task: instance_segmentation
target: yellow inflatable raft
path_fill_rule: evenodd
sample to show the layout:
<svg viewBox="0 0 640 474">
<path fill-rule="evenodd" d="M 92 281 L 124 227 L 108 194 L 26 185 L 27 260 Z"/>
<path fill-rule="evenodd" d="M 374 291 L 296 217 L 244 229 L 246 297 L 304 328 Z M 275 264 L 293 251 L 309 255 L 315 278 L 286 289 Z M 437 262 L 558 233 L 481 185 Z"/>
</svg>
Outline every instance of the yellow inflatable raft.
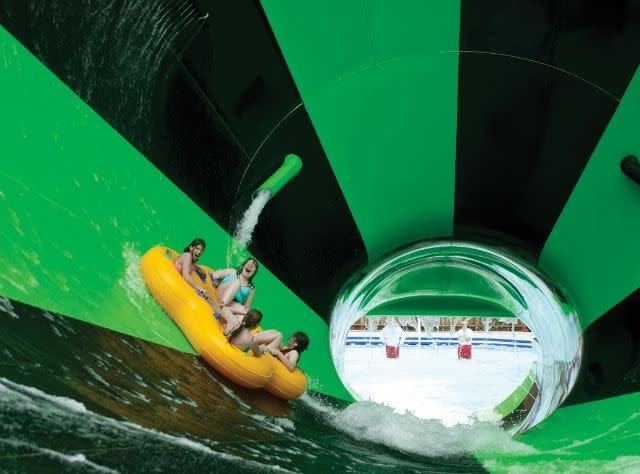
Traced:
<svg viewBox="0 0 640 474">
<path fill-rule="evenodd" d="M 265 386 L 270 379 L 273 371 L 273 365 L 268 357 L 255 357 L 249 352 L 245 353 L 227 342 L 219 323 L 213 317 L 213 309 L 182 277 L 172 262 L 180 255 L 171 249 L 164 247 L 153 247 L 141 258 L 141 270 L 143 278 L 151 294 L 182 331 L 198 354 L 207 362 L 226 377 L 242 386 L 250 388 L 260 388 Z M 215 291 L 208 276 L 203 286 L 211 295 L 215 295 Z M 193 272 L 192 276 L 195 281 L 200 281 L 200 277 Z M 198 265 L 207 272 L 212 270 L 202 265 Z"/>
<path fill-rule="evenodd" d="M 264 388 L 265 390 L 278 397 L 287 400 L 297 399 L 305 392 L 307 384 L 307 379 L 304 373 L 298 367 L 293 371 L 289 371 L 280 361 L 270 355 L 269 358 L 272 362 L 273 372 L 271 378 Z"/>
<path fill-rule="evenodd" d="M 256 357 L 249 351 L 245 353 L 227 342 L 220 325 L 213 317 L 213 311 L 211 307 L 182 277 L 174 265 L 174 261 L 179 255 L 175 250 L 161 246 L 151 248 L 142 258 L 140 267 L 144 281 L 151 294 L 182 331 L 196 351 L 204 360 L 226 377 L 240 385 L 249 388 L 264 388 L 275 396 L 287 400 L 299 398 L 305 391 L 307 382 L 305 374 L 298 368 L 291 372 L 281 362 L 269 355 Z M 207 272 L 207 277 L 201 286 L 215 297 L 216 292 L 208 274 L 212 269 L 200 264 L 198 266 Z M 191 277 L 200 283 L 200 277 L 194 272 Z"/>
</svg>

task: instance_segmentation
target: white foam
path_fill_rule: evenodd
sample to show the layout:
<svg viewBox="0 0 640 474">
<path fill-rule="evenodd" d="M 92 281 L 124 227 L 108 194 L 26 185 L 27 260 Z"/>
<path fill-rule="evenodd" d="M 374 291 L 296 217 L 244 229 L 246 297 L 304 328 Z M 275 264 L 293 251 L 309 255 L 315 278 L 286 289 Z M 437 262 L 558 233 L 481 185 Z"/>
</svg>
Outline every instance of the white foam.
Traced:
<svg viewBox="0 0 640 474">
<path fill-rule="evenodd" d="M 479 422 L 469 425 L 457 425 L 449 428 L 437 420 L 423 420 L 410 413 L 398 414 L 392 408 L 372 402 L 357 402 L 340 411 L 325 405 L 309 396 L 300 398 L 314 409 L 323 413 L 330 424 L 337 429 L 359 440 L 373 442 L 401 451 L 426 456 L 447 456 L 470 453 L 532 454 L 537 451 L 531 447 L 516 441 L 505 432 L 492 424 Z"/>
<path fill-rule="evenodd" d="M 64 408 L 75 412 L 82 413 L 87 412 L 86 407 L 81 403 L 66 397 L 50 395 L 36 388 L 15 383 L 5 378 L 0 377 L 0 391 L 11 392 L 20 394 L 24 396 L 27 394 L 37 398 L 49 401 Z"/>
<path fill-rule="evenodd" d="M 42 314 L 47 319 L 52 322 L 52 327 L 56 333 L 61 327 L 66 332 L 72 334 L 76 334 L 75 330 L 71 326 L 66 318 L 52 314 L 45 310 Z M 59 333 L 61 337 L 66 337 L 61 333 Z"/>
<path fill-rule="evenodd" d="M 198 406 L 196 402 L 190 399 L 185 399 L 167 395 L 165 394 L 159 393 L 160 397 L 161 397 L 177 405 L 188 405 L 193 407 L 197 407 Z"/>
<path fill-rule="evenodd" d="M 150 403 L 151 401 L 152 400 L 145 395 L 141 393 L 131 390 L 126 390 L 125 392 L 134 398 L 135 398 L 146 403 Z"/>
<path fill-rule="evenodd" d="M 19 318 L 18 314 L 14 311 L 14 308 L 11 302 L 8 298 L 4 297 L 0 297 L 0 311 L 2 311 L 10 315 L 12 318 L 19 319 Z"/>
<path fill-rule="evenodd" d="M 94 413 L 86 409 L 82 403 L 63 397 L 50 395 L 36 388 L 23 385 L 13 382 L 4 378 L 0 378 L 0 401 L 17 410 L 39 414 L 46 417 L 51 421 L 57 421 L 62 427 L 65 420 L 69 421 L 77 430 L 78 416 L 82 417 L 82 425 L 86 430 L 86 435 L 94 439 L 102 436 L 106 439 L 121 438 L 127 436 L 146 435 L 158 440 L 216 457 L 216 458 L 234 462 L 253 467 L 257 470 L 287 471 L 278 466 L 265 466 L 257 462 L 226 453 L 214 451 L 207 446 L 184 437 L 170 435 L 153 429 L 143 427 L 131 422 L 124 422 Z M 76 462 L 82 462 L 82 455 L 75 455 L 67 458 Z M 41 399 L 54 404 L 54 410 L 49 406 L 38 403 Z M 96 469 L 102 468 L 96 464 Z M 116 472 L 110 470 L 106 472 Z"/>
<path fill-rule="evenodd" d="M 295 425 L 293 421 L 287 418 L 275 418 L 274 417 L 273 422 L 281 426 L 286 429 L 290 430 L 294 430 L 295 429 Z"/>
<path fill-rule="evenodd" d="M 77 467 L 79 465 L 85 467 L 89 467 L 95 471 L 103 473 L 119 473 L 117 471 L 95 463 L 88 460 L 85 455 L 81 453 L 69 455 L 33 444 L 14 440 L 0 439 L 0 442 L 17 448 L 22 448 L 30 450 L 48 457 Z"/>
<path fill-rule="evenodd" d="M 225 394 L 226 394 L 240 406 L 248 410 L 252 410 L 252 406 L 243 401 L 233 390 L 221 384 L 219 384 L 219 389 L 220 387 Z"/>
<path fill-rule="evenodd" d="M 293 430 L 295 427 L 292 421 L 287 419 L 273 418 L 264 416 L 260 414 L 251 413 L 247 415 L 253 419 L 259 422 L 261 426 L 270 431 L 281 434 L 287 432 L 287 430 Z"/>
<path fill-rule="evenodd" d="M 94 370 L 90 367 L 85 367 L 85 369 L 92 377 L 94 379 L 101 383 L 103 385 L 107 387 L 111 387 L 110 383 L 108 382 Z"/>
<path fill-rule="evenodd" d="M 144 311 L 142 307 L 153 302 L 146 288 L 140 269 L 140 263 L 141 255 L 132 243 L 124 242 L 122 249 L 122 255 L 125 265 L 125 271 L 124 276 L 119 279 L 118 283 L 124 290 L 129 300 L 136 308 L 140 312 Z"/>
</svg>

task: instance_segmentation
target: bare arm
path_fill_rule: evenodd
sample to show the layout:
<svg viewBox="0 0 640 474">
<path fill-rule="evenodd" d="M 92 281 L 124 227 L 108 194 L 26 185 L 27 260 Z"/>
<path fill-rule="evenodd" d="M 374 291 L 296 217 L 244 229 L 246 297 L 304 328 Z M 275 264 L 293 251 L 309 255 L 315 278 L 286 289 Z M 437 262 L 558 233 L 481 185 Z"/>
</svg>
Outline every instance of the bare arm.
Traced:
<svg viewBox="0 0 640 474">
<path fill-rule="evenodd" d="M 190 274 L 190 270 L 192 262 L 192 256 L 189 252 L 182 254 L 182 276 L 193 288 L 197 290 L 201 290 L 201 286 L 200 288 L 193 279 Z"/>
<path fill-rule="evenodd" d="M 195 289 L 197 293 L 208 301 L 214 301 L 205 289 L 198 285 L 193 279 L 189 271 L 191 267 L 192 261 L 192 256 L 189 252 L 182 255 L 182 275 L 185 280 Z"/>
<path fill-rule="evenodd" d="M 269 352 L 276 358 L 290 371 L 295 370 L 299 356 L 298 351 L 294 350 L 290 351 L 285 356 L 281 351 L 277 350 L 270 350 Z"/>
<path fill-rule="evenodd" d="M 252 288 L 248 297 L 243 306 L 248 310 L 251 309 L 251 304 L 254 296 L 255 290 L 255 288 Z"/>
<path fill-rule="evenodd" d="M 221 279 L 227 276 L 236 272 L 236 269 L 232 268 L 228 268 L 224 269 L 220 269 L 213 272 L 212 273 L 216 278 Z"/>
</svg>

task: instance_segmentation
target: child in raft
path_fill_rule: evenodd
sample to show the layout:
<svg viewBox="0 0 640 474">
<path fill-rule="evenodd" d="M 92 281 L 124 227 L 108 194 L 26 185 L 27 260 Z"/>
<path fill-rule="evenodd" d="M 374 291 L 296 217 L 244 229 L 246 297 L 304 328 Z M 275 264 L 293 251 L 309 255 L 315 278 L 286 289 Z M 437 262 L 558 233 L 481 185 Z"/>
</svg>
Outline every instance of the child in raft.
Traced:
<svg viewBox="0 0 640 474">
<path fill-rule="evenodd" d="M 186 282 L 195 289 L 196 293 L 207 301 L 214 311 L 214 316 L 217 320 L 222 316 L 225 322 L 225 335 L 239 327 L 241 321 L 239 317 L 229 309 L 220 307 L 216 302 L 215 298 L 211 295 L 192 278 L 191 273 L 195 272 L 204 285 L 206 278 L 206 274 L 196 263 L 205 251 L 206 247 L 206 242 L 200 238 L 196 238 L 185 248 L 182 254 L 178 256 L 174 262 L 174 266 L 180 273 Z"/>
<path fill-rule="evenodd" d="M 295 370 L 301 354 L 309 346 L 309 337 L 303 332 L 294 332 L 288 340 L 287 346 L 281 346 L 274 350 L 271 346 L 267 346 L 266 350 L 277 359 L 290 371 Z"/>
<path fill-rule="evenodd" d="M 263 355 L 265 351 L 277 350 L 282 340 L 282 334 L 275 330 L 267 330 L 252 334 L 250 331 L 258 326 L 263 316 L 261 312 L 252 308 L 246 312 L 240 325 L 237 329 L 231 331 L 228 337 L 230 343 L 242 351 L 245 352 L 251 349 L 255 356 L 259 356 Z"/>
<path fill-rule="evenodd" d="M 184 249 L 182 254 L 178 256 L 174 262 L 174 266 L 180 273 L 190 286 L 192 286 L 200 296 L 206 296 L 210 297 L 204 288 L 198 285 L 191 275 L 194 271 L 200 278 L 203 285 L 207 277 L 205 273 L 196 263 L 204 252 L 206 247 L 206 244 L 204 240 L 200 238 L 196 238 Z"/>
<path fill-rule="evenodd" d="M 233 268 L 221 269 L 211 273 L 211 278 L 219 280 L 216 291 L 220 307 L 227 307 L 236 315 L 243 316 L 251 308 L 251 304 L 255 293 L 255 287 L 253 283 L 253 278 L 256 274 L 258 270 L 258 263 L 254 258 L 248 258 L 239 268 Z"/>
</svg>

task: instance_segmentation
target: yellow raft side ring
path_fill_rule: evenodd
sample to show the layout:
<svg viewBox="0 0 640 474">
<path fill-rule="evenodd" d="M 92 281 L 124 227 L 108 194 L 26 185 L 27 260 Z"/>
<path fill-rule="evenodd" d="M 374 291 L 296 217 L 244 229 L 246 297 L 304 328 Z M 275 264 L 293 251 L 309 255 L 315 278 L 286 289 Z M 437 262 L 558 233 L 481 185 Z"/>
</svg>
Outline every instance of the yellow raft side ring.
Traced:
<svg viewBox="0 0 640 474">
<path fill-rule="evenodd" d="M 269 356 L 273 367 L 273 373 L 270 380 L 264 387 L 265 390 L 278 397 L 287 400 L 291 400 L 299 398 L 305 392 L 307 385 L 307 378 L 303 371 L 297 368 L 290 372 L 279 360 L 272 356 Z"/>
<path fill-rule="evenodd" d="M 272 378 L 273 366 L 269 357 L 255 357 L 249 353 L 245 353 L 228 343 L 222 332 L 220 325 L 214 318 L 211 306 L 187 283 L 174 266 L 174 260 L 180 255 L 170 248 L 159 246 L 150 249 L 141 259 L 140 267 L 144 281 L 151 294 L 181 330 L 195 350 L 205 361 L 226 377 L 242 386 L 249 388 L 262 388 Z M 215 292 L 208 276 L 204 286 L 215 298 Z M 193 277 L 198 282 L 199 278 L 194 272 Z M 209 268 L 199 265 L 208 272 Z"/>
</svg>

